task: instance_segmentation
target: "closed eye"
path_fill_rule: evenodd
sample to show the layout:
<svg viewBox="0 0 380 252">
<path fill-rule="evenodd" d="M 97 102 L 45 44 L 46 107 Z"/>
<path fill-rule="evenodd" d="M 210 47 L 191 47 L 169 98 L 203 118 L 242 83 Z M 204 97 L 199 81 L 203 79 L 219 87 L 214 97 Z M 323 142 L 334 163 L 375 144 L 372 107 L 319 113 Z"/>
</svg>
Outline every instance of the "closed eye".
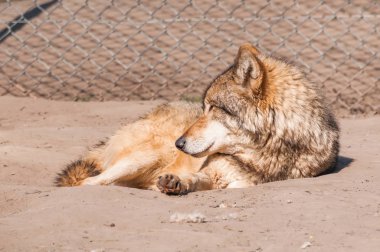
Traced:
<svg viewBox="0 0 380 252">
<path fill-rule="evenodd" d="M 204 112 L 207 113 L 215 109 L 217 109 L 221 111 L 226 114 L 231 115 L 229 116 L 234 116 L 234 114 L 229 111 L 229 110 L 225 108 L 227 107 L 222 106 L 218 106 L 213 104 L 209 104 L 205 105 L 205 107 Z"/>
<path fill-rule="evenodd" d="M 217 109 L 221 111 L 226 114 L 231 115 L 229 116 L 234 116 L 231 112 L 224 107 L 222 106 L 212 106 L 212 109 Z"/>
<path fill-rule="evenodd" d="M 222 111 L 231 116 L 234 116 L 229 110 L 224 107 L 219 107 Z"/>
<path fill-rule="evenodd" d="M 203 107 L 204 114 L 206 114 L 210 112 L 213 108 L 214 106 L 210 104 L 204 104 Z"/>
</svg>

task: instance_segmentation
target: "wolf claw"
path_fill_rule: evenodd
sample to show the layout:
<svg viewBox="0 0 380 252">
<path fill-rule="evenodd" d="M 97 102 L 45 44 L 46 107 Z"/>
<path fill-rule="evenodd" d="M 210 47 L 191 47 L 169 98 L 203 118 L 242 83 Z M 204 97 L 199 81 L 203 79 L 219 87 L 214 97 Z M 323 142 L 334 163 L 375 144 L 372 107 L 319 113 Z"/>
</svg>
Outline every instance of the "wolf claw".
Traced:
<svg viewBox="0 0 380 252">
<path fill-rule="evenodd" d="M 187 192 L 183 184 L 178 176 L 171 174 L 167 174 L 158 177 L 157 186 L 159 190 L 163 193 L 165 193 L 171 195 L 175 195 L 186 194 Z"/>
</svg>

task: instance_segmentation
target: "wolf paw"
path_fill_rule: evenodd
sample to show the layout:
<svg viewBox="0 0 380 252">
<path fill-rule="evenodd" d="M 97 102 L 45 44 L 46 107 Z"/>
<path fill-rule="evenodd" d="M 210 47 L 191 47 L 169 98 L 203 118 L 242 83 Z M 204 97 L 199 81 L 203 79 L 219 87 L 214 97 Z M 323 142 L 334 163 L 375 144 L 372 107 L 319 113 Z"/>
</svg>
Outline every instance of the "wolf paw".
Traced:
<svg viewBox="0 0 380 252">
<path fill-rule="evenodd" d="M 187 193 L 186 186 L 185 187 L 178 176 L 171 174 L 166 174 L 164 175 L 159 177 L 156 185 L 161 192 L 164 193 L 171 195 L 176 195 L 185 194 Z"/>
</svg>

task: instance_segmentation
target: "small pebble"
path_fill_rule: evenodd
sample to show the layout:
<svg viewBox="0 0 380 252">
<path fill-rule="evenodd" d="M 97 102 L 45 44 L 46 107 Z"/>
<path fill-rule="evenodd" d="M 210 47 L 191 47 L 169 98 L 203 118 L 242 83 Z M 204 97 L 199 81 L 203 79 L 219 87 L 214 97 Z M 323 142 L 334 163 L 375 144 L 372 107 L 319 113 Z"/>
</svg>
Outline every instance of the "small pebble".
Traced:
<svg viewBox="0 0 380 252">
<path fill-rule="evenodd" d="M 307 241 L 305 241 L 300 248 L 303 249 L 304 249 L 311 246 L 312 245 L 311 242 Z"/>
<path fill-rule="evenodd" d="M 227 205 L 223 203 L 221 203 L 221 205 L 220 203 L 218 207 L 221 208 L 227 208 Z"/>
</svg>

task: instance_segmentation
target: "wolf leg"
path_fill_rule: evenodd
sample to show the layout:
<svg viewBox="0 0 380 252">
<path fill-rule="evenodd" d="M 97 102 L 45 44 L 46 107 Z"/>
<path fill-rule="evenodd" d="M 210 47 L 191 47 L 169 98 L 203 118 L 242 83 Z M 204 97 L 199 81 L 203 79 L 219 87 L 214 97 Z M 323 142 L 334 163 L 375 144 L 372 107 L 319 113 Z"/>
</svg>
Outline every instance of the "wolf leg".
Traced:
<svg viewBox="0 0 380 252">
<path fill-rule="evenodd" d="M 125 157 L 121 159 L 98 175 L 93 177 L 89 177 L 85 179 L 82 183 L 82 185 L 108 185 L 116 182 L 121 179 L 128 179 L 128 177 L 132 177 L 137 174 L 148 168 L 152 167 L 159 159 L 159 153 L 156 151 L 134 151 Z"/>
<path fill-rule="evenodd" d="M 196 173 L 183 175 L 182 174 L 181 179 L 179 176 L 172 174 L 166 174 L 162 176 L 159 176 L 156 186 L 161 192 L 169 194 L 187 194 L 188 192 L 213 189 L 213 183 L 211 179 L 208 174 L 201 172 Z"/>
<path fill-rule="evenodd" d="M 193 173 L 175 175 L 173 174 L 165 174 L 159 177 L 156 185 L 161 192 L 169 194 L 185 194 L 189 192 L 204 190 L 228 188 L 244 188 L 254 186 L 257 182 L 256 177 L 250 172 L 243 169 L 241 164 L 235 160 L 230 156 L 216 154 L 209 157 L 205 162 L 203 167 L 199 172 Z"/>
</svg>

